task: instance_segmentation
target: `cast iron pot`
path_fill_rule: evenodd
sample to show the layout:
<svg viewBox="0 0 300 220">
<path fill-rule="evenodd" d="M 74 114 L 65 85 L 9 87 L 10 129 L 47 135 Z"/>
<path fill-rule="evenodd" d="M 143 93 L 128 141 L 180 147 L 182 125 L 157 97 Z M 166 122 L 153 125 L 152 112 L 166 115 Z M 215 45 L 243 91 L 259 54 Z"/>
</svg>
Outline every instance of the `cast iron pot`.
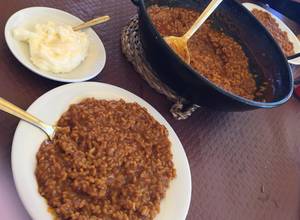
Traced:
<svg viewBox="0 0 300 220">
<path fill-rule="evenodd" d="M 131 0 L 139 9 L 139 27 L 142 45 L 147 59 L 161 80 L 180 95 L 184 97 L 192 103 L 222 111 L 240 111 L 251 110 L 259 108 L 270 108 L 278 106 L 288 101 L 292 94 L 293 90 L 293 78 L 291 70 L 286 58 L 277 44 L 272 37 L 250 12 L 239 3 L 234 0 L 224 0 L 212 16 L 213 21 L 219 25 L 226 33 L 232 37 L 242 45 L 244 51 L 249 59 L 251 72 L 258 75 L 257 84 L 263 81 L 268 81 L 269 85 L 264 95 L 264 101 L 246 99 L 224 90 L 208 80 L 180 59 L 165 42 L 162 37 L 156 30 L 147 13 L 147 8 L 152 5 L 156 4 L 160 6 L 192 8 L 191 9 L 202 11 L 209 1 L 204 0 Z"/>
</svg>

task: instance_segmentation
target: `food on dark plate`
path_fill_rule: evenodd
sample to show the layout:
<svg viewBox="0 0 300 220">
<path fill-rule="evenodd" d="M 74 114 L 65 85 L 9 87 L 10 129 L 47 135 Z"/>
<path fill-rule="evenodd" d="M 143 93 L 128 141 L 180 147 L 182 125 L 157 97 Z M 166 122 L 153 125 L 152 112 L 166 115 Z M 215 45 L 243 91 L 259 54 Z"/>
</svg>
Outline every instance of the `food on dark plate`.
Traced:
<svg viewBox="0 0 300 220">
<path fill-rule="evenodd" d="M 116 101 L 98 100 L 89 98 L 71 106 L 60 118 L 57 125 L 62 128 L 58 130 L 52 142 L 46 141 L 42 143 L 37 155 L 36 175 L 40 194 L 47 199 L 50 210 L 54 212 L 56 219 L 67 220 L 71 219 L 136 220 L 141 219 L 148 220 L 152 219 L 159 213 L 161 201 L 164 197 L 171 180 L 175 178 L 176 172 L 172 161 L 171 144 L 168 138 L 168 130 L 153 118 L 146 109 L 135 103 L 127 103 L 122 100 Z"/>
<path fill-rule="evenodd" d="M 289 56 L 294 54 L 294 48 L 292 43 L 288 38 L 287 32 L 286 31 L 282 31 L 279 27 L 279 25 L 273 17 L 268 13 L 261 10 L 255 9 L 254 8 L 251 12 L 264 26 L 270 33 L 280 46 L 283 51 L 285 55 Z"/>
<path fill-rule="evenodd" d="M 188 42 L 188 46 L 191 58 L 191 62 L 190 64 L 195 70 L 220 87 L 230 92 L 248 99 L 254 99 L 257 91 L 256 83 L 249 69 L 249 61 L 240 44 L 231 37 L 222 32 L 220 29 L 214 26 L 211 20 L 207 20 Z M 155 5 L 148 7 L 148 12 L 155 27 L 162 36 L 182 36 L 191 26 L 200 14 L 199 12 L 190 9 L 174 7 L 175 8 L 161 7 Z"/>
</svg>

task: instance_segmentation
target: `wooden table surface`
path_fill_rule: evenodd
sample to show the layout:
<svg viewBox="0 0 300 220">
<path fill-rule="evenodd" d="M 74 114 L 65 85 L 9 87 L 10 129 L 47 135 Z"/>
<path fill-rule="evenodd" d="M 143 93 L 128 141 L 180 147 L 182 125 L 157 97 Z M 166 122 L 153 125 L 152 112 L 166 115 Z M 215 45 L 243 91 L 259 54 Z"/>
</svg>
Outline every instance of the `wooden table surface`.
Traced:
<svg viewBox="0 0 300 220">
<path fill-rule="evenodd" d="M 108 14 L 112 17 L 111 21 L 94 28 L 103 41 L 107 51 L 107 63 L 101 74 L 92 80 L 117 85 L 138 95 L 155 107 L 168 121 L 175 130 L 183 144 L 188 157 L 192 174 L 193 191 L 191 205 L 187 219 L 192 220 L 204 219 L 237 220 L 299 220 L 300 212 L 300 101 L 293 98 L 286 104 L 278 108 L 269 110 L 262 110 L 240 113 L 231 113 L 217 112 L 206 109 L 199 110 L 190 119 L 183 121 L 177 121 L 173 119 L 169 112 L 171 104 L 166 98 L 152 90 L 140 77 L 122 55 L 120 49 L 120 32 L 127 23 L 130 17 L 136 13 L 136 9 L 129 0 L 22 0 L 11 0 L 1 4 L 0 23 L 1 34 L 0 39 L 0 96 L 5 98 L 25 109 L 42 94 L 62 84 L 57 82 L 51 81 L 34 74 L 21 65 L 10 52 L 4 40 L 4 27 L 7 20 L 13 13 L 23 8 L 31 6 L 48 6 L 58 8 L 69 12 L 85 20 L 94 16 Z M 17 194 L 12 177 L 10 154 L 13 136 L 18 120 L 5 113 L 0 112 L 0 220 L 25 220 L 30 219 Z M 296 33 L 300 33 L 300 26 L 287 21 Z"/>
</svg>

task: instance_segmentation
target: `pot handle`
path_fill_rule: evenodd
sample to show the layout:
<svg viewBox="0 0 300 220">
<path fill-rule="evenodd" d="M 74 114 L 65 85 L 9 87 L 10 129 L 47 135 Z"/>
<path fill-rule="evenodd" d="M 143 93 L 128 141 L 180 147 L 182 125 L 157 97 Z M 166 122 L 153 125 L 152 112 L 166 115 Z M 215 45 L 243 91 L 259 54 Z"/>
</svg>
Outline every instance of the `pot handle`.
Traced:
<svg viewBox="0 0 300 220">
<path fill-rule="evenodd" d="M 294 59 L 300 57 L 300 53 L 297 53 L 293 55 L 287 57 L 288 60 Z"/>
<path fill-rule="evenodd" d="M 295 59 L 300 57 L 300 53 L 297 53 L 293 55 L 287 57 L 287 59 L 290 64 L 299 65 L 300 65 L 300 59 L 294 60 Z"/>
<path fill-rule="evenodd" d="M 140 4 L 140 0 L 131 0 L 134 5 L 139 6 Z"/>
<path fill-rule="evenodd" d="M 300 57 L 300 53 L 297 53 L 293 55 L 287 57 L 287 59 L 290 64 L 299 65 L 300 65 L 300 59 L 299 59 L 296 61 L 292 61 L 291 63 L 291 60 L 295 59 Z M 296 85 L 300 84 L 300 79 L 298 76 L 298 78 L 294 80 L 294 84 Z M 297 61 L 299 60 L 299 62 Z"/>
</svg>

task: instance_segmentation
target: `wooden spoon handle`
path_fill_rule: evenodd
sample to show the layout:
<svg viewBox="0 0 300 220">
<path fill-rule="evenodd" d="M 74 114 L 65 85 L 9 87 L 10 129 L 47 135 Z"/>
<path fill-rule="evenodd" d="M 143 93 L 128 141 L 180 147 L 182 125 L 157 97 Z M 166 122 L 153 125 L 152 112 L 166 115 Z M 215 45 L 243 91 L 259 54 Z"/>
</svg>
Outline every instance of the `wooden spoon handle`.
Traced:
<svg viewBox="0 0 300 220">
<path fill-rule="evenodd" d="M 219 5 L 223 0 L 212 0 L 209 4 L 205 9 L 194 23 L 190 29 L 185 33 L 183 37 L 184 37 L 187 42 L 192 36 L 200 27 L 214 11 Z"/>
<path fill-rule="evenodd" d="M 83 23 L 77 26 L 73 27 L 73 30 L 76 31 L 87 28 L 93 26 L 97 25 L 98 24 L 103 23 L 111 19 L 110 18 L 110 17 L 106 15 L 107 16 L 102 16 L 91 20 Z"/>
</svg>

